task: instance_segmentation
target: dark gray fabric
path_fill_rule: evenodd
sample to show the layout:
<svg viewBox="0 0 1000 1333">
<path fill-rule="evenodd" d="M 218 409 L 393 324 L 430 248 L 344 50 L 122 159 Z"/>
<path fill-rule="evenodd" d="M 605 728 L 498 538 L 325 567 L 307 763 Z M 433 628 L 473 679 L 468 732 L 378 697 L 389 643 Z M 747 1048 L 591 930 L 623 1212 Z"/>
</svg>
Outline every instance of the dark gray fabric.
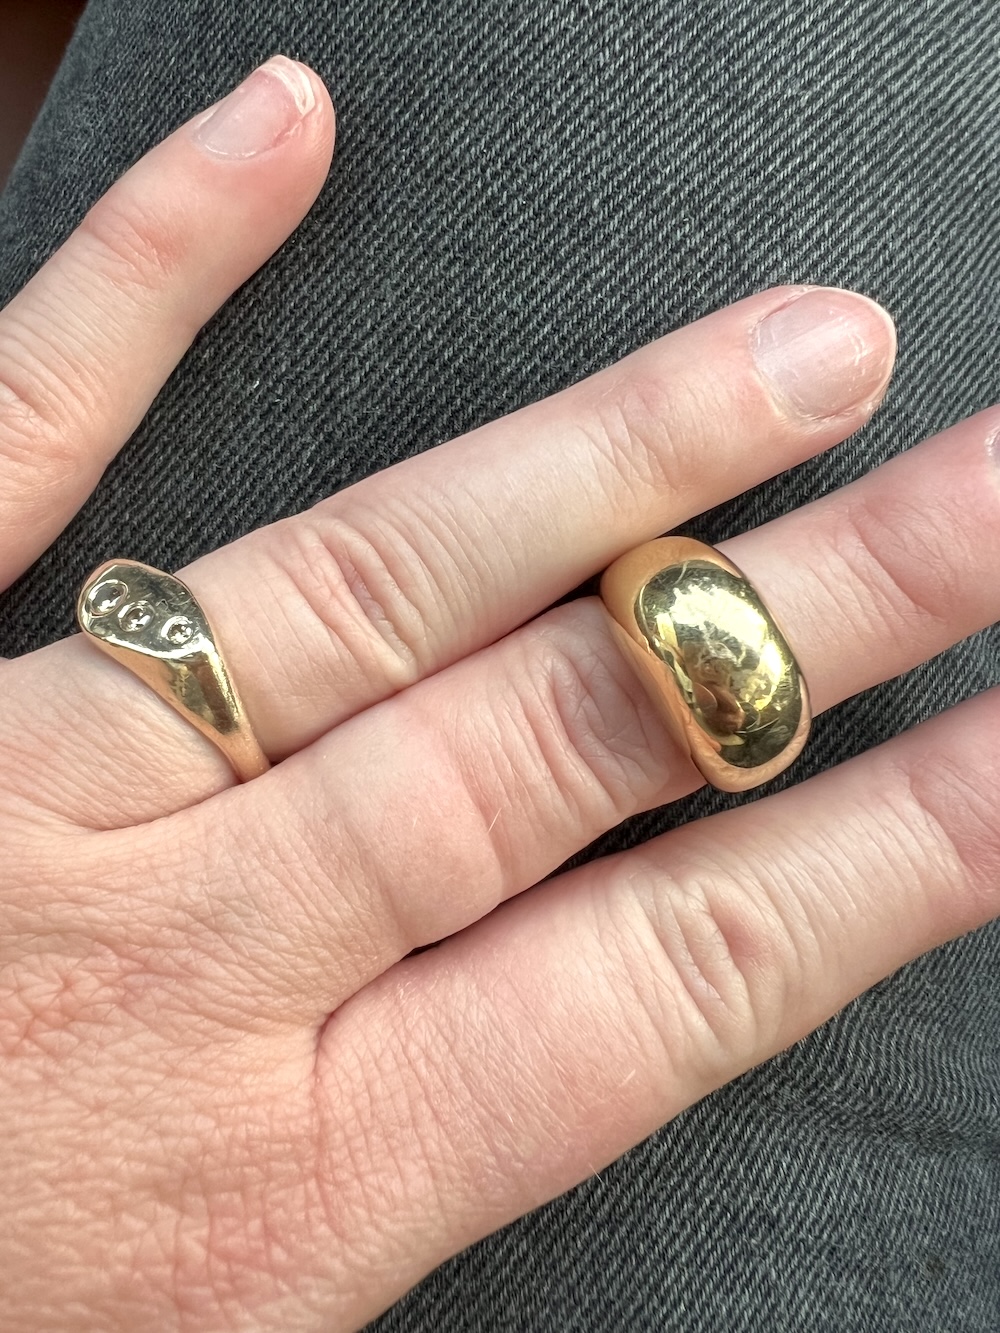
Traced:
<svg viewBox="0 0 1000 1333">
<path fill-rule="evenodd" d="M 628 0 L 609 6 L 581 0 L 311 0 L 94 0 L 0 208 L 0 296 L 12 295 L 116 175 L 143 150 L 276 49 L 309 61 L 330 83 L 341 124 L 335 166 L 319 204 L 298 234 L 207 329 L 76 523 L 2 602 L 0 652 L 21 652 L 68 631 L 76 586 L 96 561 L 120 552 L 170 568 L 374 470 L 571 382 L 671 328 L 778 280 L 852 285 L 882 300 L 900 326 L 899 368 L 885 407 L 860 436 L 688 525 L 713 542 L 821 493 L 1000 397 L 999 13 L 993 4 L 939 0 Z M 447 1263 L 376 1324 L 381 1333 L 451 1330 L 914 1330 L 995 1333 L 1000 1326 L 1000 930 L 989 927 L 902 970 L 797 1047 L 703 1102 L 587 1184 Z M 837 762 L 1000 679 L 997 628 L 818 719 L 808 751 L 770 790 Z M 743 799 L 708 791 L 618 829 L 588 856 Z"/>
</svg>

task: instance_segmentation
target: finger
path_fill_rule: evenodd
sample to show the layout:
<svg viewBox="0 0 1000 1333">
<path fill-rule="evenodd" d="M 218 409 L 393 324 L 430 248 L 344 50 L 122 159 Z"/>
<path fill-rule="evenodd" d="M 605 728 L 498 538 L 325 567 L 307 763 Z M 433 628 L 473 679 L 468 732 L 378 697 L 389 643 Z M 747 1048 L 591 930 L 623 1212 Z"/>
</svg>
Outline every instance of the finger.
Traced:
<svg viewBox="0 0 1000 1333">
<path fill-rule="evenodd" d="M 294 752 L 342 720 L 493 641 L 542 610 L 634 543 L 658 534 L 843 439 L 862 424 L 885 389 L 896 348 L 892 323 L 881 307 L 853 293 L 827 289 L 779 288 L 750 298 L 680 329 L 564 391 L 367 479 L 310 510 L 203 558 L 183 572 L 219 628 L 263 746 L 274 759 Z"/>
<path fill-rule="evenodd" d="M 202 324 L 293 230 L 314 200 L 328 171 L 333 135 L 333 108 L 319 78 L 297 62 L 276 56 L 209 112 L 195 118 L 146 155 L 94 206 L 72 236 L 0 314 L 0 587 L 5 586 L 49 544 L 92 490 L 105 466 L 132 432 Z"/>
<path fill-rule="evenodd" d="M 259 783 L 250 784 L 222 806 L 212 802 L 165 825 L 179 846 L 207 846 L 211 905 L 251 902 L 254 937 L 245 952 L 258 960 L 270 955 L 280 1003 L 290 999 L 300 1017 L 316 1019 L 412 949 L 453 934 L 552 871 L 581 847 L 631 814 L 674 800 L 702 785 L 702 778 L 674 744 L 619 649 L 608 620 L 594 599 L 583 599 L 549 613 L 496 645 L 354 719 Z M 977 573 L 1000 561 L 1000 485 L 988 445 L 999 422 L 994 410 L 898 457 L 853 484 L 722 546 L 744 568 L 790 637 L 818 710 L 904 671 L 1000 617 L 1000 588 Z"/>
<path fill-rule="evenodd" d="M 304 515 L 253 534 L 182 571 L 211 619 L 260 741 L 273 759 L 295 750 L 341 721 L 501 635 L 566 592 L 632 543 L 650 537 L 840 439 L 861 424 L 886 382 L 894 349 L 891 323 L 881 309 L 851 293 L 778 288 L 748 299 L 666 337 L 562 393 L 368 479 Z M 46 681 L 25 724 L 49 762 L 53 749 L 74 748 L 62 771 L 80 772 L 89 791 L 104 790 L 99 819 L 140 821 L 201 801 L 232 780 L 225 764 L 204 738 L 96 654 L 89 645 L 71 641 L 36 654 L 25 666 L 33 682 Z M 775 387 L 781 345 L 794 374 L 783 392 Z M 91 820 L 96 802 L 85 793 L 79 817 Z M 64 714 L 78 718 L 77 738 L 65 734 Z"/>
<path fill-rule="evenodd" d="M 377 1226 L 384 1269 L 371 1277 L 371 1290 L 392 1279 L 389 1301 L 446 1257 L 588 1177 L 707 1093 L 796 1041 L 866 988 L 915 956 L 993 918 L 1000 910 L 1000 836 L 995 797 L 1000 775 L 997 748 L 981 742 L 1000 728 L 1000 690 L 992 690 L 862 756 L 776 795 L 682 827 L 639 848 L 584 867 L 509 903 L 469 930 L 397 965 L 334 1014 L 323 1034 L 316 1068 L 325 1099 L 329 1178 L 349 1140 L 355 1177 L 378 1186 L 349 1196 L 341 1219 L 347 1235 Z M 383 1216 L 373 1218 L 373 1198 L 393 1200 Z"/>
</svg>

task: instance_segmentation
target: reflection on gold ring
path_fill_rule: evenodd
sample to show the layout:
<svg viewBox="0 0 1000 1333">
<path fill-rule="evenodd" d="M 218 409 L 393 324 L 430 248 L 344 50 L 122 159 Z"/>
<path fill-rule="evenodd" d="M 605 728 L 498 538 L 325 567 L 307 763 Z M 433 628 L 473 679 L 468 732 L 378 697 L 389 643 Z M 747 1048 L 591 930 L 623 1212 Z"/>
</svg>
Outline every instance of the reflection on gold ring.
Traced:
<svg viewBox="0 0 1000 1333">
<path fill-rule="evenodd" d="M 673 734 L 708 781 L 724 791 L 743 791 L 765 782 L 787 767 L 803 749 L 811 723 L 807 686 L 787 641 L 754 588 L 738 568 L 714 547 L 684 537 L 666 537 L 645 544 L 620 557 L 606 570 L 601 583 L 601 597 L 615 625 L 620 643 L 664 716 Z"/>
</svg>

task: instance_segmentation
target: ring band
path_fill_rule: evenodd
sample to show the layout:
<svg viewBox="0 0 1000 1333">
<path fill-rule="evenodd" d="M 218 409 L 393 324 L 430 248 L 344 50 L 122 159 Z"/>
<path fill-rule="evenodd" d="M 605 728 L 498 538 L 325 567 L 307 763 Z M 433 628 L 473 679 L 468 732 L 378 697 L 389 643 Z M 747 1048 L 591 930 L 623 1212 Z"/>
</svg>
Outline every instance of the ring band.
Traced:
<svg viewBox="0 0 1000 1333">
<path fill-rule="evenodd" d="M 599 590 L 623 649 L 663 715 L 671 733 L 709 783 L 723 791 L 742 792 L 766 782 L 789 766 L 805 746 L 812 720 L 806 682 L 781 629 L 741 570 L 714 547 L 687 537 L 664 537 L 634 548 L 606 568 Z"/>
<path fill-rule="evenodd" d="M 83 633 L 105 652 L 133 672 L 223 752 L 242 782 L 264 773 L 271 766 L 247 721 L 245 711 L 219 650 L 210 623 L 191 591 L 178 578 L 135 561 L 113 560 L 101 564 L 87 579 L 77 600 L 77 619 Z"/>
</svg>

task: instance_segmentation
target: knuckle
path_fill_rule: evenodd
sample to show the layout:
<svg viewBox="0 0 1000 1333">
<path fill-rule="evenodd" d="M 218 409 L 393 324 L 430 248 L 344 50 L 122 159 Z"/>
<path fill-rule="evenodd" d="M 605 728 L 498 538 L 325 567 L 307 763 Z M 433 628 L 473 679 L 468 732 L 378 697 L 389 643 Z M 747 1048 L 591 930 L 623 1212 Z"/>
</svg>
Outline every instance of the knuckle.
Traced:
<svg viewBox="0 0 1000 1333">
<path fill-rule="evenodd" d="M 536 663 L 529 663 L 526 678 L 534 683 L 522 704 L 532 743 L 543 765 L 547 783 L 574 807 L 583 825 L 603 827 L 625 817 L 662 784 L 662 755 L 667 752 L 665 731 L 639 681 L 612 638 L 596 604 L 578 604 L 555 614 L 540 635 Z"/>
<path fill-rule="evenodd" d="M 183 265 L 186 253 L 184 236 L 169 226 L 160 215 L 145 207 L 134 191 L 119 188 L 111 190 L 86 214 L 77 232 L 78 250 L 87 267 L 121 292 L 143 294 L 160 291 L 167 286 Z"/>
<path fill-rule="evenodd" d="M 338 650 L 345 651 L 366 677 L 386 680 L 393 689 L 400 689 L 418 679 L 427 650 L 426 625 L 414 599 L 414 587 L 427 578 L 418 556 L 398 534 L 387 530 L 374 539 L 338 514 L 302 516 L 283 526 L 271 553 L 312 625 L 318 624 Z"/>
<path fill-rule="evenodd" d="M 850 501 L 844 517 L 845 530 L 837 549 L 849 569 L 856 599 L 865 601 L 865 616 L 870 618 L 872 599 L 890 627 L 900 631 L 911 629 L 915 621 L 947 622 L 956 596 L 957 562 L 928 559 L 928 517 L 908 514 L 899 508 L 906 502 L 900 497 L 883 513 L 861 493 Z"/>
<path fill-rule="evenodd" d="M 709 1079 L 727 1079 L 751 1062 L 755 1052 L 771 1046 L 786 1007 L 786 996 L 804 969 L 798 935 L 769 894 L 752 892 L 723 866 L 680 855 L 668 873 L 654 857 L 638 854 L 629 876 L 625 905 L 637 962 L 627 967 L 640 1005 L 672 1060 L 681 1052 L 706 1061 Z"/>
<path fill-rule="evenodd" d="M 888 771 L 881 787 L 900 833 L 897 843 L 908 849 L 909 877 L 915 886 L 922 886 L 924 899 L 930 904 L 940 900 L 949 921 L 957 916 L 965 927 L 974 926 L 996 915 L 1000 874 L 1000 829 L 996 820 L 995 783 L 983 782 L 982 769 L 961 763 L 955 752 L 945 746 L 921 746 L 915 758 L 884 759 Z M 968 737 L 972 747 L 978 744 L 979 727 L 976 737 Z M 941 899 L 940 887 L 947 884 L 947 894 Z"/>
<path fill-rule="evenodd" d="M 34 347 L 39 339 L 7 313 L 0 343 L 0 457 L 4 465 L 4 487 L 18 491 L 24 486 L 34 498 L 64 478 L 68 468 L 80 466 L 80 448 L 72 423 L 79 414 L 74 405 L 80 393 L 79 389 L 73 391 L 60 379 Z"/>
<path fill-rule="evenodd" d="M 21 476 L 34 492 L 64 481 L 68 468 L 80 466 L 81 454 L 78 427 L 92 418 L 104 391 L 104 368 L 89 369 L 88 359 L 77 354 L 83 335 L 68 318 L 68 305 L 33 302 L 6 310 L 0 335 L 0 455 L 7 464 L 5 482 L 15 486 Z M 87 213 L 70 242 L 53 261 L 74 274 L 70 290 L 92 292 L 103 283 L 119 294 L 140 295 L 148 303 L 150 293 L 162 291 L 184 262 L 184 241 L 127 191 L 113 189 Z M 115 313 L 106 299 L 101 302 L 101 318 L 112 321 Z"/>
<path fill-rule="evenodd" d="M 606 490 L 620 501 L 623 483 L 627 497 L 648 502 L 648 495 L 662 493 L 665 486 L 681 499 L 700 482 L 695 470 L 688 465 L 686 441 L 691 432 L 688 423 L 699 418 L 690 383 L 678 377 L 671 378 L 657 368 L 653 357 L 644 357 L 635 365 L 626 363 L 609 371 L 607 382 L 594 397 L 582 426 L 604 473 Z"/>
</svg>

